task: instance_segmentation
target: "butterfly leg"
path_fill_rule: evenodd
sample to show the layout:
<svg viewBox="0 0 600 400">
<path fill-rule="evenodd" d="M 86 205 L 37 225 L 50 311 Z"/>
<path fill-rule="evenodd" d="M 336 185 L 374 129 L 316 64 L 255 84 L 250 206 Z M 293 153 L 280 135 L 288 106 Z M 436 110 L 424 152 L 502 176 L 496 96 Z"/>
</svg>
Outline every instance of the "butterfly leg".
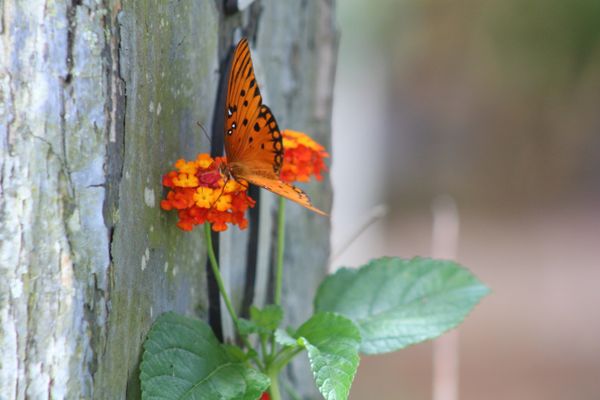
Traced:
<svg viewBox="0 0 600 400">
<path fill-rule="evenodd" d="M 247 181 L 243 180 L 239 180 L 234 177 L 234 179 L 238 184 L 244 188 L 244 190 L 248 190 L 249 188 L 249 183 Z"/>
<path fill-rule="evenodd" d="M 216 200 L 215 200 L 211 206 L 211 210 L 214 207 L 224 193 L 225 189 L 226 186 L 230 179 L 230 175 L 226 175 L 224 179 L 225 179 L 223 186 L 219 195 Z"/>
</svg>

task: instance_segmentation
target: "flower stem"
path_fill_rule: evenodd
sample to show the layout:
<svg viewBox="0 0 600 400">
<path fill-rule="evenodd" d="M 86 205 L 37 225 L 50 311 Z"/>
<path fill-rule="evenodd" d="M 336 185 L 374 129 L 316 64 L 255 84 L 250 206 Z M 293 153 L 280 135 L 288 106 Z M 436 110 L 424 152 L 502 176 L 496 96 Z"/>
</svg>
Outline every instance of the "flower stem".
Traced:
<svg viewBox="0 0 600 400">
<path fill-rule="evenodd" d="M 270 399 L 273 400 L 281 400 L 281 396 L 279 386 L 278 378 L 279 374 L 279 370 L 269 370 L 268 376 L 269 376 L 271 383 L 269 390 Z"/>
<path fill-rule="evenodd" d="M 285 211 L 286 199 L 282 197 L 279 197 L 278 212 L 277 244 L 277 255 L 276 262 L 274 304 L 281 305 L 282 286 L 285 237 Z M 273 357 L 276 351 L 276 346 L 274 332 L 271 335 L 271 349 L 270 356 Z"/>
<path fill-rule="evenodd" d="M 249 349 L 253 349 L 253 347 L 245 335 L 239 334 L 239 320 L 234 308 L 233 307 L 230 299 L 226 291 L 214 250 L 212 239 L 210 223 L 205 223 L 204 228 L 205 238 L 207 246 L 208 255 L 210 262 L 211 268 L 219 289 L 219 291 L 225 303 L 229 313 L 234 323 L 236 330 L 245 346 Z M 255 360 L 259 365 L 262 365 L 259 360 Z"/>
<path fill-rule="evenodd" d="M 280 371 L 298 354 L 304 349 L 301 347 L 286 347 L 279 352 L 273 359 L 270 365 L 271 370 Z"/>
<path fill-rule="evenodd" d="M 286 199 L 279 196 L 278 222 L 277 239 L 277 254 L 276 265 L 275 286 L 274 301 L 277 306 L 281 304 L 283 269 L 285 237 L 285 213 Z"/>
<path fill-rule="evenodd" d="M 222 278 L 216 257 L 214 251 L 212 239 L 210 223 L 206 222 L 204 225 L 205 238 L 207 246 L 208 255 L 210 262 L 211 267 L 221 295 L 223 298 L 229 313 L 237 330 L 239 320 L 225 289 L 224 283 Z"/>
</svg>

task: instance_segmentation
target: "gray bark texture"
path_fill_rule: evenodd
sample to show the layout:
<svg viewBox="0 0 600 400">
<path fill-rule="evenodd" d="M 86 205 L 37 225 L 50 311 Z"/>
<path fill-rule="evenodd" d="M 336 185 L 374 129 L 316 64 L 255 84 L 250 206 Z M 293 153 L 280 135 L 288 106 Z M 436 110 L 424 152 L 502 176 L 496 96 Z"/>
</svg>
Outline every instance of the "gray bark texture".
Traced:
<svg viewBox="0 0 600 400">
<path fill-rule="evenodd" d="M 208 307 L 205 249 L 200 228 L 188 234 L 175 227 L 175 215 L 160 210 L 159 203 L 164 193 L 160 178 L 178 158 L 194 158 L 198 152 L 209 152 L 210 145 L 195 122 L 211 129 L 223 59 L 242 33 L 250 37 L 259 81 L 280 126 L 305 131 L 330 148 L 330 120 L 337 41 L 333 0 L 257 0 L 240 11 L 226 14 L 223 0 L 136 1 L 132 0 L 0 0 L 0 399 L 140 398 L 139 367 L 143 341 L 155 317 L 168 309 L 206 319 Z M 298 325 L 310 315 L 314 290 L 324 275 L 329 248 L 329 220 L 293 205 L 288 205 L 285 292 L 288 324 Z M 241 304 L 248 233 L 231 230 L 221 236 L 220 256 L 223 272 L 237 305 Z M 261 205 L 255 303 L 265 303 L 272 258 L 274 199 L 266 194 Z M 317 398 L 306 362 L 301 360 L 286 371 L 286 381 L 304 398 Z M 307 186 L 315 204 L 328 210 L 332 200 L 328 181 Z M 232 337 L 227 314 L 223 312 L 225 338 Z"/>
</svg>

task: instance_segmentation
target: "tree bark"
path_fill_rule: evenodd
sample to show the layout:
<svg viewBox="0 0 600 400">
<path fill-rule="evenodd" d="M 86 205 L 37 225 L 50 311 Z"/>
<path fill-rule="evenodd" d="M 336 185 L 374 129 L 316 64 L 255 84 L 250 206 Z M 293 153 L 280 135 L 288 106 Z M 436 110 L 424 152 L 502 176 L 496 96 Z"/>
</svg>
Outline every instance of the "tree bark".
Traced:
<svg viewBox="0 0 600 400">
<path fill-rule="evenodd" d="M 194 158 L 198 152 L 209 152 L 210 145 L 195 122 L 212 127 L 222 62 L 241 32 L 250 37 L 259 81 L 281 127 L 304 130 L 329 147 L 331 100 L 337 42 L 332 1 L 258 0 L 243 10 L 225 15 L 225 2 L 219 0 L 151 2 L 128 0 L 81 1 L 5 0 L 0 7 L 0 399 L 51 398 L 138 398 L 141 346 L 152 321 L 167 309 L 206 319 L 208 307 L 205 254 L 200 230 L 185 234 L 175 227 L 175 215 L 161 211 L 158 204 L 164 193 L 160 178 L 178 158 Z M 325 272 L 328 251 L 329 221 L 292 205 L 288 209 L 285 291 L 288 324 L 299 324 L 310 314 L 312 294 Z M 237 304 L 241 308 L 248 233 L 231 231 L 222 237 L 220 252 L 224 271 Z M 263 196 L 255 303 L 265 303 L 269 277 L 273 200 Z M 301 362 L 288 370 L 288 380 L 303 397 L 315 396 L 310 373 Z M 329 182 L 307 187 L 317 205 L 327 208 L 332 201 Z"/>
</svg>

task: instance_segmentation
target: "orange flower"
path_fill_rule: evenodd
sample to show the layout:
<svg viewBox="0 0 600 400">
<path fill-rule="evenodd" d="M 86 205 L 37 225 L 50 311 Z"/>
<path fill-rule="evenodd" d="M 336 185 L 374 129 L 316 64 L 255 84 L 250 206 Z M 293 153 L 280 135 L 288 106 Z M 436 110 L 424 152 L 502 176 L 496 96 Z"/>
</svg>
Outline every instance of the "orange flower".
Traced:
<svg viewBox="0 0 600 400">
<path fill-rule="evenodd" d="M 241 229 L 245 229 L 249 225 L 244 212 L 255 205 L 255 201 L 246 194 L 246 186 L 231 179 L 227 180 L 222 176 L 219 167 L 226 159 L 218 157 L 214 159 L 207 154 L 200 154 L 195 161 L 178 160 L 175 164 L 176 170 L 169 172 L 162 177 L 163 185 L 170 188 L 165 199 L 161 201 L 161 208 L 165 210 L 177 210 L 179 219 L 177 226 L 182 230 L 191 231 L 195 225 L 210 223 L 214 231 L 225 231 L 228 224 L 237 225 Z"/>
<path fill-rule="evenodd" d="M 324 162 L 324 158 L 330 157 L 323 146 L 316 142 L 304 133 L 290 130 L 283 130 L 284 161 L 280 174 L 281 180 L 291 183 L 296 181 L 301 182 L 308 182 L 313 174 L 317 180 L 322 180 L 321 172 L 328 170 Z"/>
</svg>

